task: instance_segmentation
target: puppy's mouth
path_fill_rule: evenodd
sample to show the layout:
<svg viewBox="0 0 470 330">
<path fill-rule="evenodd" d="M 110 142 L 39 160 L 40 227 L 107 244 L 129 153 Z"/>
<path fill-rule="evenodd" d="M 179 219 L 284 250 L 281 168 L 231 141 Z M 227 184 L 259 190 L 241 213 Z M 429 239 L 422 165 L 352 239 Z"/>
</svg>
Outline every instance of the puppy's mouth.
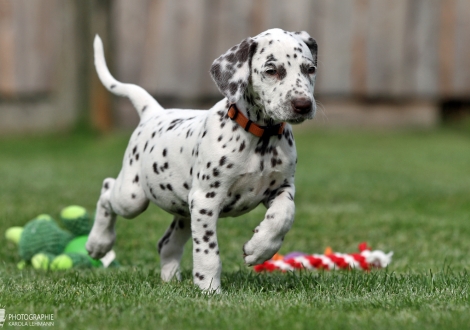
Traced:
<svg viewBox="0 0 470 330">
<path fill-rule="evenodd" d="M 313 103 L 309 110 L 305 109 L 300 112 L 298 111 L 294 108 L 291 109 L 289 118 L 286 118 L 286 120 L 284 120 L 290 124 L 299 124 L 304 122 L 305 121 L 314 117 L 316 110 L 316 105 L 314 104 Z"/>
<path fill-rule="evenodd" d="M 278 107 L 274 106 L 271 110 L 270 107 L 265 107 L 265 111 L 269 118 L 276 122 L 286 122 L 290 124 L 300 124 L 307 120 L 311 119 L 314 117 L 316 110 L 316 105 L 314 101 L 308 109 L 306 108 L 301 110 L 294 108 L 291 102 L 288 103 Z"/>
<path fill-rule="evenodd" d="M 305 97 L 294 99 L 291 102 L 289 112 L 290 116 L 285 120 L 291 124 L 299 124 L 305 121 L 305 120 L 313 118 L 316 110 L 316 106 L 315 102 L 310 99 Z"/>
<path fill-rule="evenodd" d="M 303 123 L 307 118 L 297 118 L 293 119 L 285 120 L 290 124 L 294 124 L 294 125 Z"/>
<path fill-rule="evenodd" d="M 314 117 L 315 113 L 315 107 L 308 112 L 303 114 L 299 114 L 294 112 L 290 109 L 287 111 L 283 113 L 285 114 L 278 117 L 280 118 L 276 118 L 277 121 L 288 122 L 286 123 L 293 124 L 300 124 L 307 120 L 311 119 Z"/>
</svg>

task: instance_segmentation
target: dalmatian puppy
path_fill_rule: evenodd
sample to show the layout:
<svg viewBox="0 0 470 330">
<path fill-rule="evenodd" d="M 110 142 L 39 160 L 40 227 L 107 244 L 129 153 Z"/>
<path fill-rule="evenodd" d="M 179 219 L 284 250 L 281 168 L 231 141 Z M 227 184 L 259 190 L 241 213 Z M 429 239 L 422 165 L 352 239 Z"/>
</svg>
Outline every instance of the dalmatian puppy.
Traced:
<svg viewBox="0 0 470 330">
<path fill-rule="evenodd" d="M 151 201 L 175 217 L 158 244 L 158 249 L 161 259 L 161 278 L 167 282 L 174 277 L 179 278 L 179 265 L 184 245 L 190 237 L 193 241 L 193 277 L 196 285 L 209 292 L 220 292 L 221 264 L 216 230 L 218 218 L 239 216 L 249 212 L 262 202 L 267 209 L 264 219 L 254 230 L 254 235 L 243 247 L 243 257 L 247 265 L 259 264 L 271 258 L 279 249 L 294 220 L 294 176 L 297 159 L 291 125 L 313 118 L 316 108 L 313 94 L 317 63 L 317 43 L 305 32 L 290 32 L 272 28 L 252 38 L 247 38 L 214 61 L 209 73 L 225 98 L 206 111 L 196 110 L 164 109 L 141 87 L 116 81 L 106 67 L 101 40 L 97 35 L 94 42 L 95 66 L 101 81 L 110 92 L 130 99 L 140 115 L 140 122 L 130 139 L 118 178 L 105 178 L 97 205 L 96 218 L 86 246 L 92 258 L 101 258 L 112 248 L 116 235 L 114 229 L 117 215 L 131 219 L 143 212 Z"/>
</svg>

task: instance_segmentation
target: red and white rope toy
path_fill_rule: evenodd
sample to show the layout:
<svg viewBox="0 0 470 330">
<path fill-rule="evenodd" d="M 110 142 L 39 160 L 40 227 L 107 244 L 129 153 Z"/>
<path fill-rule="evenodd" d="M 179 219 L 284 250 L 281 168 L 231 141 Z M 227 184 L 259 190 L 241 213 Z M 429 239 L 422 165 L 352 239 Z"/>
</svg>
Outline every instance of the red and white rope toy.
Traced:
<svg viewBox="0 0 470 330">
<path fill-rule="evenodd" d="M 308 255 L 303 253 L 297 252 L 290 253 L 285 256 L 276 255 L 270 260 L 258 265 L 254 265 L 254 271 L 259 272 L 266 271 L 271 272 L 277 270 L 284 271 L 292 271 L 298 269 L 314 270 L 317 269 L 334 270 L 341 269 L 360 269 L 368 271 L 372 268 L 383 268 L 388 266 L 391 262 L 393 252 L 385 253 L 379 250 L 372 251 L 364 242 L 359 245 L 359 253 L 346 254 L 334 252 L 328 247 L 323 255 L 318 254 Z"/>
</svg>

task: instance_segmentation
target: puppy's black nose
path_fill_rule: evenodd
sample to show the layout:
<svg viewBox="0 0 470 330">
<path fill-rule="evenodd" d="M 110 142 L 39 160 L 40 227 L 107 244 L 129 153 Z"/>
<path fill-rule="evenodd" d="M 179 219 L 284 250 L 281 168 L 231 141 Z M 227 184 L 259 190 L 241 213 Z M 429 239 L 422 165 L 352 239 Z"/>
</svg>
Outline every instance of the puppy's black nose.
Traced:
<svg viewBox="0 0 470 330">
<path fill-rule="evenodd" d="M 292 101 L 292 105 L 295 112 L 301 114 L 305 114 L 311 111 L 312 107 L 312 101 L 306 98 L 297 98 L 299 99 L 295 99 Z"/>
</svg>

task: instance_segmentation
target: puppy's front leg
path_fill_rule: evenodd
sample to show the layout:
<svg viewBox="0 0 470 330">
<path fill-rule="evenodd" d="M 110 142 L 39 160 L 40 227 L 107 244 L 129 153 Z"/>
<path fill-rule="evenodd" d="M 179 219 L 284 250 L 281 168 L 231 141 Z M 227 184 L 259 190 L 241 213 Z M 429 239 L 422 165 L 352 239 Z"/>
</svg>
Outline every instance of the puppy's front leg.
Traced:
<svg viewBox="0 0 470 330">
<path fill-rule="evenodd" d="M 195 193 L 190 197 L 191 202 L 191 226 L 193 242 L 193 275 L 194 283 L 198 285 L 201 289 L 211 292 L 220 292 L 220 286 L 221 264 L 219 254 L 219 249 L 217 240 L 216 229 L 218 217 L 218 204 L 214 202 L 214 199 L 210 198 L 210 201 L 203 192 Z"/>
<path fill-rule="evenodd" d="M 245 264 L 252 265 L 259 264 L 271 258 L 280 248 L 286 234 L 291 227 L 294 219 L 295 207 L 294 201 L 295 189 L 293 182 L 286 181 L 283 185 L 273 192 L 269 198 L 264 202 L 268 208 L 263 221 L 255 228 L 253 237 L 243 246 Z"/>
</svg>

